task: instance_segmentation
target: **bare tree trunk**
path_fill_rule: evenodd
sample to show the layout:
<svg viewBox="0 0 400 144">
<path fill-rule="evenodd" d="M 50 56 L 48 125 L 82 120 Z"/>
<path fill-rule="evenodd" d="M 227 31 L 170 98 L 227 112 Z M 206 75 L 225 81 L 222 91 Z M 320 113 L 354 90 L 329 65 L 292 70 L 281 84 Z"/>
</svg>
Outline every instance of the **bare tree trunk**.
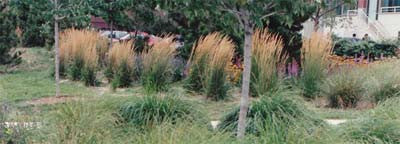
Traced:
<svg viewBox="0 0 400 144">
<path fill-rule="evenodd" d="M 60 94 L 60 90 L 59 69 L 60 62 L 59 49 L 59 36 L 58 17 L 56 14 L 55 18 L 54 29 L 55 33 L 54 35 L 55 45 L 54 43 L 55 49 L 55 72 L 56 90 L 56 96 L 59 96 Z M 58 0 L 54 0 L 54 4 L 57 11 L 58 8 Z"/>
<path fill-rule="evenodd" d="M 249 105 L 249 88 L 250 84 L 251 66 L 251 53 L 252 43 L 253 27 L 249 20 L 249 16 L 247 12 L 242 18 L 245 33 L 244 52 L 244 68 L 242 80 L 242 87 L 241 96 L 240 109 L 238 125 L 238 129 L 237 138 L 239 139 L 243 139 L 245 134 L 246 124 L 246 118 Z"/>
<path fill-rule="evenodd" d="M 113 38 L 113 23 L 111 20 L 111 27 L 110 25 L 111 29 L 110 38 L 109 49 L 113 48 L 112 47 L 112 44 L 113 40 L 112 42 Z"/>
<path fill-rule="evenodd" d="M 314 25 L 313 30 L 314 28 L 314 32 L 318 32 L 319 28 L 320 19 L 319 21 L 319 19 L 321 18 L 315 18 L 314 20 L 313 18 Z"/>
</svg>

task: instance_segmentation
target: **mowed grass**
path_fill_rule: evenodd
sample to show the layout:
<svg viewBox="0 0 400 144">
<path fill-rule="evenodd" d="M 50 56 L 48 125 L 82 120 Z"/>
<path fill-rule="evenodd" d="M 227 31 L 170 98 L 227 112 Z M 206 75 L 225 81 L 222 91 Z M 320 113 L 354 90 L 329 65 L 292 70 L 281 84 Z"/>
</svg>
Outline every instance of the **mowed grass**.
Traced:
<svg viewBox="0 0 400 144">
<path fill-rule="evenodd" d="M 10 74 L 2 75 L 0 78 L 0 92 L 1 90 L 0 98 L 1 96 L 0 102 L 15 102 L 25 100 L 35 99 L 37 98 L 55 96 L 55 82 L 49 75 L 46 71 L 32 71 L 30 72 L 18 72 Z M 74 82 L 62 82 L 61 87 L 62 95 L 71 96 L 81 96 L 90 94 L 91 90 L 87 88 L 82 84 Z"/>
<path fill-rule="evenodd" d="M 53 60 L 51 52 L 43 48 L 29 48 L 27 49 L 23 48 L 19 51 L 23 51 L 23 56 L 22 54 L 23 61 L 21 64 L 15 67 L 9 68 L 7 73 L 0 74 L 0 103 L 7 102 L 7 103 L 35 99 L 43 97 L 48 97 L 55 96 L 55 81 L 51 74 Z M 61 89 L 62 95 L 69 96 L 82 96 L 90 94 L 94 92 L 80 83 L 68 81 L 63 81 L 61 84 Z"/>
</svg>

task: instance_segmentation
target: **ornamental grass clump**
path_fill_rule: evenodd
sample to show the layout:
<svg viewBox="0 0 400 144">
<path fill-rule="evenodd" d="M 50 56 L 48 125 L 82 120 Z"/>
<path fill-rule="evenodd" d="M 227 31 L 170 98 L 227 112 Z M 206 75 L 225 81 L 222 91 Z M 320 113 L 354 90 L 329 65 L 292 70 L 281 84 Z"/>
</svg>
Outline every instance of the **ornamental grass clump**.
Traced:
<svg viewBox="0 0 400 144">
<path fill-rule="evenodd" d="M 141 56 L 143 67 L 141 79 L 142 79 L 142 84 L 147 92 L 154 92 L 163 91 L 167 89 L 169 84 L 172 80 L 171 78 L 173 74 L 173 59 L 175 58 L 176 52 L 175 44 L 172 36 L 165 36 L 164 38 L 152 46 L 147 52 L 142 52 Z"/>
<path fill-rule="evenodd" d="M 360 119 L 354 120 L 343 126 L 343 131 L 342 135 L 345 139 L 351 143 L 400 143 L 400 124 L 399 117 L 400 119 L 399 105 L 398 105 L 400 101 L 399 97 L 394 97 L 396 98 L 391 98 L 382 102 L 378 104 L 376 108 L 372 109 L 362 116 Z"/>
<path fill-rule="evenodd" d="M 323 84 L 321 90 L 322 95 L 326 97 L 328 99 L 329 105 L 330 107 L 335 108 L 354 108 L 356 107 L 358 102 L 362 99 L 365 93 L 365 91 L 362 80 L 359 73 L 346 70 L 342 69 L 344 70 L 341 70 L 336 74 L 326 79 Z"/>
<path fill-rule="evenodd" d="M 287 135 L 286 132 L 298 124 L 306 122 L 302 124 L 310 124 L 309 126 L 315 125 L 321 122 L 318 119 L 313 117 L 312 113 L 305 108 L 303 105 L 297 102 L 301 100 L 295 100 L 290 96 L 296 94 L 287 90 L 280 90 L 275 92 L 274 92 L 272 97 L 261 97 L 259 101 L 252 102 L 249 108 L 246 121 L 247 125 L 246 128 L 246 132 L 257 136 L 267 131 L 269 135 L 276 134 L 276 138 L 281 139 L 286 139 Z M 237 126 L 239 114 L 239 106 L 232 111 L 226 114 L 222 119 L 219 125 L 219 129 L 227 131 L 235 132 L 237 130 Z"/>
<path fill-rule="evenodd" d="M 319 90 L 319 86 L 322 81 L 326 76 L 325 72 L 329 64 L 327 57 L 332 53 L 333 44 L 330 36 L 320 33 L 316 32 L 311 35 L 310 39 L 304 38 L 302 47 L 301 52 L 302 64 L 301 62 L 302 68 L 302 74 L 300 80 L 300 84 L 303 90 L 303 95 L 307 98 L 314 98 Z"/>
<path fill-rule="evenodd" d="M 267 95 L 269 92 L 273 92 L 277 90 L 282 82 L 283 76 L 281 71 L 280 73 L 280 67 L 284 66 L 288 57 L 282 53 L 283 45 L 282 39 L 278 35 L 270 34 L 267 29 L 262 30 L 257 29 L 253 36 L 253 45 L 252 52 L 253 54 L 252 59 L 251 82 L 250 84 L 253 96 Z"/>
<path fill-rule="evenodd" d="M 398 66 L 400 63 L 400 61 L 396 60 L 394 61 L 389 61 L 370 66 L 365 72 L 370 75 L 366 81 L 368 90 L 369 97 L 375 101 L 377 103 L 393 97 L 397 97 L 400 96 L 400 72 L 399 74 L 400 69 Z"/>
<path fill-rule="evenodd" d="M 126 87 L 130 86 L 132 81 L 133 81 L 132 72 L 134 70 L 135 62 L 135 56 L 136 58 L 134 51 L 131 47 L 133 44 L 132 40 L 127 42 L 117 43 L 116 42 L 113 46 L 109 51 L 108 54 L 108 59 L 107 68 L 105 72 L 106 77 L 110 80 L 112 84 L 112 88 L 122 87 Z"/>
<path fill-rule="evenodd" d="M 60 39 L 60 62 L 61 68 L 65 69 L 65 71 L 61 71 L 61 73 L 67 72 L 68 76 L 73 80 L 84 80 L 86 85 L 95 85 L 96 81 L 95 74 L 96 76 L 98 62 L 99 58 L 98 53 L 98 43 L 103 40 L 98 32 L 88 30 L 84 30 L 68 29 L 61 34 Z"/>
<path fill-rule="evenodd" d="M 199 113 L 193 107 L 190 103 L 182 100 L 177 97 L 169 95 L 165 96 L 155 95 L 148 95 L 141 99 L 133 102 L 127 103 L 120 108 L 118 113 L 120 117 L 120 122 L 125 123 L 132 124 L 136 126 L 149 126 L 161 124 L 165 122 L 174 124 L 180 120 L 184 120 L 191 121 L 195 120 Z"/>
<path fill-rule="evenodd" d="M 227 97 L 228 86 L 227 79 L 227 67 L 229 63 L 232 59 L 234 52 L 234 45 L 231 39 L 219 33 L 213 33 L 201 38 L 200 38 L 194 46 L 192 50 L 191 63 L 190 72 L 187 81 L 187 88 L 191 90 L 200 91 L 205 93 L 208 98 L 215 100 L 221 100 Z"/>
</svg>

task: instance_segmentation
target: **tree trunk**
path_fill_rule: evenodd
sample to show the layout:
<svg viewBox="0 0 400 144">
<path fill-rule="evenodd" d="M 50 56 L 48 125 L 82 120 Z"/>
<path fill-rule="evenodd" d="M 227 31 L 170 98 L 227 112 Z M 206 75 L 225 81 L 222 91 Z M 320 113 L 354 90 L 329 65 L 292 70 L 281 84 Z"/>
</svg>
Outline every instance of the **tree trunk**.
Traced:
<svg viewBox="0 0 400 144">
<path fill-rule="evenodd" d="M 321 18 L 316 17 L 318 18 L 313 19 L 314 25 L 313 30 L 314 28 L 314 32 L 318 32 L 319 28 L 319 24 L 320 22 L 319 19 Z"/>
<path fill-rule="evenodd" d="M 246 15 L 242 17 L 243 24 L 245 33 L 244 52 L 244 68 L 242 80 L 241 100 L 240 105 L 240 109 L 238 125 L 238 129 L 237 138 L 239 139 L 243 139 L 245 134 L 246 124 L 246 118 L 249 105 L 249 88 L 250 84 L 251 66 L 251 53 L 252 43 L 253 27 L 249 20 L 249 15 L 247 15 L 248 13 Z"/>
<path fill-rule="evenodd" d="M 113 48 L 112 47 L 112 44 L 113 40 L 112 42 L 113 38 L 113 23 L 111 20 L 111 27 L 110 25 L 111 30 L 110 37 L 109 49 Z"/>
<path fill-rule="evenodd" d="M 60 59 L 59 52 L 59 36 L 58 17 L 56 14 L 55 18 L 54 29 L 55 33 L 54 34 L 55 45 L 54 43 L 55 51 L 55 72 L 56 90 L 56 96 L 59 96 L 60 94 L 60 89 L 59 71 Z M 57 11 L 58 8 L 58 0 L 54 0 L 54 4 Z"/>
</svg>

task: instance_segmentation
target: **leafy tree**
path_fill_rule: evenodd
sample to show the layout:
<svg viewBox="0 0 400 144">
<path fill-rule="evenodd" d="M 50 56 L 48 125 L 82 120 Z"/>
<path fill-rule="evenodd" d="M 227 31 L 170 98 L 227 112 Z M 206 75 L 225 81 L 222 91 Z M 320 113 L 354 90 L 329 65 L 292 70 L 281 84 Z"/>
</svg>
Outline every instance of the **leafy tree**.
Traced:
<svg viewBox="0 0 400 144">
<path fill-rule="evenodd" d="M 311 2 L 315 4 L 316 5 L 316 9 L 314 14 L 311 18 L 314 23 L 314 31 L 318 31 L 320 23 L 322 18 L 329 16 L 330 13 L 331 15 L 333 11 L 342 6 L 347 4 L 352 5 L 350 4 L 354 4 L 358 1 L 354 0 L 312 0 Z M 330 16 L 334 16 L 336 15 L 332 15 Z"/>
<path fill-rule="evenodd" d="M 54 25 L 54 21 L 50 21 L 53 17 L 54 9 L 53 0 L 10 0 L 10 7 L 15 18 L 16 25 L 22 30 L 22 45 L 30 47 L 35 46 L 40 46 L 51 45 L 54 41 L 53 37 L 54 29 L 51 27 Z M 63 13 L 63 17 L 68 17 L 68 19 L 63 19 L 59 24 L 61 30 L 72 27 L 77 28 L 84 28 L 89 26 L 90 22 L 90 15 L 93 11 L 89 4 L 92 0 L 78 1 L 80 0 L 60 0 L 59 4 L 63 7 L 68 9 L 60 9 L 59 13 Z"/>
<path fill-rule="evenodd" d="M 10 14 L 9 8 L 7 4 L 8 1 L 2 1 L 0 4 L 0 64 L 8 64 L 16 62 L 18 62 L 21 60 L 17 57 L 19 56 L 18 54 L 10 55 L 10 51 L 12 47 L 16 45 L 17 39 L 17 37 L 15 33 L 15 27 L 12 16 Z"/>
<path fill-rule="evenodd" d="M 216 6 L 220 9 L 229 12 L 236 17 L 238 22 L 240 23 L 240 27 L 244 32 L 244 66 L 242 88 L 242 93 L 240 107 L 240 111 L 238 125 L 238 130 L 237 137 L 240 139 L 244 137 L 247 111 L 248 111 L 248 105 L 249 89 L 251 65 L 251 55 L 252 39 L 253 31 L 256 26 L 263 27 L 263 20 L 269 17 L 277 14 L 281 14 L 282 20 L 290 26 L 294 21 L 292 17 L 284 15 L 290 11 L 295 11 L 295 13 L 299 12 L 302 17 L 304 14 L 299 6 L 303 5 L 303 0 L 223 0 Z"/>
</svg>

